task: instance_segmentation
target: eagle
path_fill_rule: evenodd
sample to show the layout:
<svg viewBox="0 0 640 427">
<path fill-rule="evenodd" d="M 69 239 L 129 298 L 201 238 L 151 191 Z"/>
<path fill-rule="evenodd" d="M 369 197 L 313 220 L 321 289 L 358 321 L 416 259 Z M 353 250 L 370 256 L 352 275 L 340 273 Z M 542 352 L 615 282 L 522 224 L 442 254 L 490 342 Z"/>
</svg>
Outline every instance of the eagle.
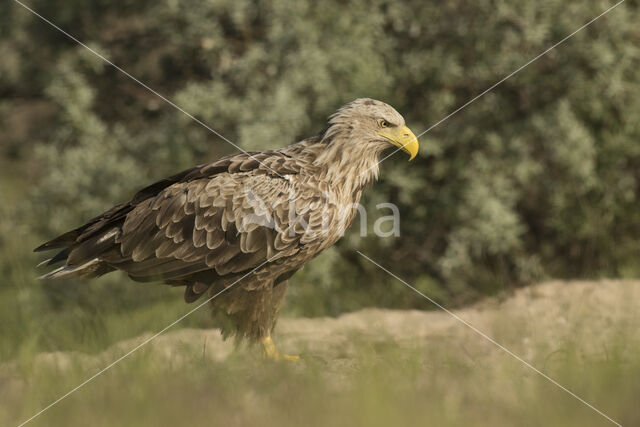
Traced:
<svg viewBox="0 0 640 427">
<path fill-rule="evenodd" d="M 342 237 L 353 221 L 363 190 L 378 178 L 380 154 L 393 146 L 408 153 L 411 161 L 418 152 L 418 141 L 399 113 L 387 103 L 367 98 L 359 98 L 345 105 L 329 116 L 327 125 L 319 134 L 280 149 L 239 153 L 191 168 L 145 187 L 126 202 L 115 206 L 81 226 L 39 246 L 35 252 L 57 250 L 56 254 L 42 263 L 51 266 L 62 263 L 59 267 L 43 275 L 40 279 L 94 278 L 116 270 L 124 271 L 133 281 L 144 282 L 158 281 L 173 286 L 184 286 L 184 299 L 189 304 L 207 294 L 216 323 L 224 335 L 261 343 L 264 356 L 274 360 L 298 360 L 299 356 L 279 353 L 271 337 L 288 285 L 288 279 L 307 262 L 331 246 Z"/>
</svg>

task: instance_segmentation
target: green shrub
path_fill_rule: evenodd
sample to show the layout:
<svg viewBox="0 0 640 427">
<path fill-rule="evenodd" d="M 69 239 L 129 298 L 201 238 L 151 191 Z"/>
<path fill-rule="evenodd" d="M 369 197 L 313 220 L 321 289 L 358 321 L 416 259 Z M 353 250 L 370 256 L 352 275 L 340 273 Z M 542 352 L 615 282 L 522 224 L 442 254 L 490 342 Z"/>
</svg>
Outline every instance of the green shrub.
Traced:
<svg viewBox="0 0 640 427">
<path fill-rule="evenodd" d="M 289 309 L 297 313 L 333 314 L 367 305 L 422 308 L 424 304 L 352 251 L 358 248 L 446 304 L 456 304 L 545 277 L 637 276 L 640 228 L 638 209 L 640 169 L 640 95 L 639 11 L 636 2 L 626 2 L 421 138 L 421 156 L 409 165 L 401 155 L 383 162 L 380 183 L 365 195 L 370 215 L 378 202 L 391 201 L 401 206 L 401 237 L 359 237 L 357 227 L 339 245 L 297 274 L 290 292 Z M 320 130 L 327 115 L 343 103 L 364 95 L 394 104 L 418 134 L 613 4 L 605 1 L 572 4 L 557 0 L 541 2 L 480 1 L 476 2 L 370 1 L 343 2 L 214 0 L 142 2 L 105 0 L 98 2 L 32 1 L 35 9 L 245 149 L 280 147 Z M 26 182 L 11 217 L 34 243 L 70 228 L 131 195 L 133 191 L 154 179 L 233 151 L 228 144 L 18 6 L 10 2 L 1 6 L 0 75 L 0 110 L 3 114 L 2 156 L 21 166 L 19 174 L 4 174 L 9 187 Z M 115 276 L 99 285 L 79 283 L 54 288 L 26 279 L 24 286 L 35 293 L 48 288 L 46 300 L 56 300 L 55 309 L 107 306 L 133 308 L 150 300 L 138 297 L 150 289 Z M 26 277 L 36 276 L 34 256 L 21 252 Z M 78 292 L 86 296 L 79 301 L 68 294 Z M 3 271 L 16 269 L 3 260 Z M 163 287 L 156 298 L 170 296 Z"/>
</svg>

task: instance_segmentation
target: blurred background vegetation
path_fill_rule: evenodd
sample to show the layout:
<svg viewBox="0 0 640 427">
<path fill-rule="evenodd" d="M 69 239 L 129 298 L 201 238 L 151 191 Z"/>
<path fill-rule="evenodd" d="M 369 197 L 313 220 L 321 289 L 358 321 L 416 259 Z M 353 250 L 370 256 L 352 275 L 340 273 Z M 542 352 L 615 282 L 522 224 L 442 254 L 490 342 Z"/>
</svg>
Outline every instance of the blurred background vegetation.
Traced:
<svg viewBox="0 0 640 427">
<path fill-rule="evenodd" d="M 365 195 L 371 230 L 379 202 L 395 202 L 401 209 L 401 237 L 359 237 L 357 222 L 345 239 L 294 276 L 286 308 L 289 315 L 334 315 L 368 306 L 428 309 L 428 305 L 353 252 L 360 249 L 444 305 L 455 306 L 546 278 L 638 277 L 640 273 L 640 120 L 640 8 L 630 0 L 421 138 L 421 156 L 410 164 L 398 154 L 381 165 L 381 181 Z M 416 135 L 613 4 L 607 0 L 570 3 L 559 0 L 517 2 L 502 0 L 427 2 L 354 1 L 158 0 L 31 0 L 28 5 L 245 149 L 278 148 L 320 131 L 329 113 L 355 97 L 376 97 L 398 108 Z M 15 3 L 10 1 L 0 4 L 0 336 L 0 359 L 12 358 L 21 351 L 67 349 L 97 350 L 112 341 L 164 326 L 186 310 L 179 289 L 131 282 L 117 272 L 95 281 L 37 282 L 39 257 L 30 252 L 38 244 L 95 216 L 151 181 L 234 151 L 231 146 Z M 185 320 L 184 325 L 207 326 L 206 309 Z"/>
</svg>

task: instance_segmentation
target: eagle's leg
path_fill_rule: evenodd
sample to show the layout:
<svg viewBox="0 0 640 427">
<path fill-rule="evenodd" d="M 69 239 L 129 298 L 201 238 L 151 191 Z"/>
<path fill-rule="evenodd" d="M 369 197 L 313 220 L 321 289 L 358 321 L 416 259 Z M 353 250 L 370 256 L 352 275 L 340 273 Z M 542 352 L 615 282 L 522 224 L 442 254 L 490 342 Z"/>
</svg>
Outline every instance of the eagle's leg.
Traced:
<svg viewBox="0 0 640 427">
<path fill-rule="evenodd" d="M 283 360 L 290 361 L 296 361 L 300 360 L 300 355 L 292 355 L 280 353 L 280 352 L 276 347 L 270 335 L 259 340 L 262 346 L 263 352 L 263 357 L 270 360 L 277 361 Z"/>
<path fill-rule="evenodd" d="M 259 339 L 263 350 L 263 357 L 270 360 L 279 361 L 283 360 L 290 361 L 297 361 L 301 359 L 299 355 L 282 354 L 276 347 L 271 337 L 270 332 L 274 327 L 278 317 L 280 309 L 284 301 L 286 290 L 288 287 L 288 282 L 286 279 L 275 284 L 272 289 L 270 311 L 269 315 L 270 323 L 266 329 L 266 334 Z"/>
</svg>

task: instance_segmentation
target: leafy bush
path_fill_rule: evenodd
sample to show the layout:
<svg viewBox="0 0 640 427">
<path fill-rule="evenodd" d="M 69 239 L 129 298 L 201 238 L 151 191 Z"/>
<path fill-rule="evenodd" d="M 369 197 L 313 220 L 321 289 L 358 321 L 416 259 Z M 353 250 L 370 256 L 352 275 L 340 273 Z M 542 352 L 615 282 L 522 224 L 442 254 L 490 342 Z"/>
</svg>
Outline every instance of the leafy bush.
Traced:
<svg viewBox="0 0 640 427">
<path fill-rule="evenodd" d="M 637 3 L 628 1 L 422 137 L 420 157 L 408 165 L 399 155 L 382 163 L 381 182 L 365 196 L 370 213 L 378 202 L 389 201 L 401 206 L 401 237 L 361 237 L 354 232 L 295 277 L 288 308 L 298 314 L 333 314 L 367 305 L 418 307 L 414 297 L 352 251 L 362 250 L 443 303 L 454 304 L 545 277 L 637 276 L 640 228 L 638 209 L 640 169 L 640 95 L 639 13 Z M 74 2 L 32 1 L 35 9 L 242 147 L 256 149 L 280 147 L 320 130 L 327 115 L 344 103 L 361 96 L 379 98 L 395 106 L 418 134 L 613 4 L 603 1 L 575 4 L 552 0 L 543 3 L 485 0 L 476 2 L 370 1 L 341 2 L 216 0 L 140 2 L 126 1 Z M 122 200 L 149 181 L 232 151 L 231 146 L 12 2 L 1 6 L 0 110 L 3 114 L 2 156 L 22 166 L 20 175 L 5 176 L 10 188 L 19 179 L 30 184 L 12 217 L 35 242 L 70 228 Z M 86 296 L 83 305 L 118 304 L 149 291 L 115 276 L 101 285 L 68 284 Z M 45 286 L 51 299 L 62 290 Z M 41 289 L 31 280 L 25 279 L 28 289 Z M 36 262 L 24 252 L 24 266 Z"/>
</svg>

